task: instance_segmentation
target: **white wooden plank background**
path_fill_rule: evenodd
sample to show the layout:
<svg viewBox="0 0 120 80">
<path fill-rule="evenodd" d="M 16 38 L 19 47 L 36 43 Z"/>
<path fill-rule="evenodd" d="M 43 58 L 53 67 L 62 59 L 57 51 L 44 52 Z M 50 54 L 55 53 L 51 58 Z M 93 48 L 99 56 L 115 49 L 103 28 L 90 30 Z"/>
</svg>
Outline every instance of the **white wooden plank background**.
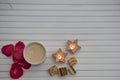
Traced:
<svg viewBox="0 0 120 80">
<path fill-rule="evenodd" d="M 47 54 L 47 58 L 44 64 L 39 66 L 32 66 L 30 70 L 26 70 L 23 76 L 18 80 L 67 80 L 71 79 L 78 80 L 120 80 L 120 0 L 0 0 L 0 50 L 3 45 L 11 43 L 15 43 L 20 40 L 27 44 L 34 41 L 42 43 L 46 48 Z M 63 48 L 61 49 L 65 50 L 66 42 L 68 40 L 75 40 L 73 39 L 78 39 L 80 44 L 82 48 L 79 52 L 75 53 L 78 60 L 78 64 L 75 67 L 77 71 L 77 74 L 73 76 L 69 75 L 68 75 L 64 77 L 60 77 L 56 75 L 53 77 L 49 76 L 47 69 L 51 66 L 55 64 L 54 60 L 51 56 L 52 53 L 58 50 L 58 48 Z M 12 62 L 11 58 L 8 58 L 5 56 L 0 52 L 0 80 L 12 80 L 9 76 L 9 72 L 10 66 Z"/>
</svg>

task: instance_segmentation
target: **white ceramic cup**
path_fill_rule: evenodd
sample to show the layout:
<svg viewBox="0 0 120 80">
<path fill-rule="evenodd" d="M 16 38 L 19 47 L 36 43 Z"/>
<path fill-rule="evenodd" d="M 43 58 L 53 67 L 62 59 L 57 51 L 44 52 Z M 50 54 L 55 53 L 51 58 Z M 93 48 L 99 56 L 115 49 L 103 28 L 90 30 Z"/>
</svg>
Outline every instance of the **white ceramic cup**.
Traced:
<svg viewBox="0 0 120 80">
<path fill-rule="evenodd" d="M 45 61 L 46 57 L 46 51 L 44 47 L 41 43 L 35 42 L 31 42 L 33 43 L 30 43 L 25 47 L 23 55 L 25 60 L 29 63 L 33 65 L 36 65 L 41 64 Z"/>
</svg>

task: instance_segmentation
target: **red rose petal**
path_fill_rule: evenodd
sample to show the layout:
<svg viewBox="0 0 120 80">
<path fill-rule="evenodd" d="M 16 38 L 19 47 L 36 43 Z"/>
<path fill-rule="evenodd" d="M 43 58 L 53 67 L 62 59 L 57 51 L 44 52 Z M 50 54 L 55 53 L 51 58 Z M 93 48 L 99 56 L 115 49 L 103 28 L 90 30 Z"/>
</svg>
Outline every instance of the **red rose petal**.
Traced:
<svg viewBox="0 0 120 80">
<path fill-rule="evenodd" d="M 18 63 L 13 63 L 10 70 L 10 74 L 11 78 L 16 79 L 20 78 L 23 74 L 23 69 L 21 68 L 22 67 L 17 64 Z"/>
<path fill-rule="evenodd" d="M 31 66 L 31 64 L 30 64 L 24 60 L 25 61 L 20 62 L 19 65 L 25 69 L 29 69 Z"/>
<path fill-rule="evenodd" d="M 14 45 L 13 44 L 10 44 L 3 46 L 1 50 L 3 54 L 9 57 L 10 55 L 11 57 L 11 53 L 12 54 L 14 49 Z"/>
<path fill-rule="evenodd" d="M 13 54 L 13 61 L 16 62 L 20 62 L 24 60 L 23 54 L 23 50 L 16 50 L 18 51 L 14 51 Z"/>
<path fill-rule="evenodd" d="M 16 43 L 14 52 L 13 53 L 13 61 L 16 62 L 20 62 L 24 60 L 23 55 L 23 51 L 25 46 L 23 42 L 20 41 Z"/>
<path fill-rule="evenodd" d="M 18 41 L 20 42 L 17 42 L 15 46 L 15 50 L 21 50 L 22 49 L 23 50 L 25 46 L 23 42 L 22 41 Z"/>
</svg>

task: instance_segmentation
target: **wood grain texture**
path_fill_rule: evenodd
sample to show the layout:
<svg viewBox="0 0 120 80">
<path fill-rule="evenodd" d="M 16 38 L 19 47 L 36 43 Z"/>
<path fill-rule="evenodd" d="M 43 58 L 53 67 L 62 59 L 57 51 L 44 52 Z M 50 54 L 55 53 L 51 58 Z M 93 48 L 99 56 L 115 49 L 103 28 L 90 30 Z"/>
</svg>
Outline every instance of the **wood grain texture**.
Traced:
<svg viewBox="0 0 120 80">
<path fill-rule="evenodd" d="M 74 80 L 120 80 L 120 0 L 0 0 L 0 48 L 1 50 L 2 46 L 10 43 L 16 44 L 15 43 L 20 40 L 23 41 L 26 45 L 31 42 L 38 42 L 42 43 L 45 47 L 46 48 L 47 58 L 45 62 L 41 65 L 37 66 L 32 66 L 30 70 L 26 70 L 23 76 L 18 80 L 68 80 L 74 78 Z M 48 72 L 47 69 L 53 65 L 56 64 L 54 59 L 51 55 L 59 49 L 57 48 L 62 48 L 63 51 L 65 51 L 67 40 L 75 40 L 73 39 L 78 39 L 78 43 L 83 48 L 77 52 L 75 56 L 77 57 L 78 63 L 79 64 L 75 65 L 75 69 L 77 70 L 77 74 L 73 76 L 71 75 L 70 74 L 64 77 L 60 77 L 57 75 L 51 77 Z M 10 67 L 13 62 L 12 59 L 7 57 L 0 52 L 0 80 L 11 80 L 10 76 L 9 75 L 9 71 Z M 65 58 L 67 59 L 74 55 L 68 54 L 70 55 Z M 63 66 L 66 65 L 67 64 L 63 64 Z"/>
</svg>

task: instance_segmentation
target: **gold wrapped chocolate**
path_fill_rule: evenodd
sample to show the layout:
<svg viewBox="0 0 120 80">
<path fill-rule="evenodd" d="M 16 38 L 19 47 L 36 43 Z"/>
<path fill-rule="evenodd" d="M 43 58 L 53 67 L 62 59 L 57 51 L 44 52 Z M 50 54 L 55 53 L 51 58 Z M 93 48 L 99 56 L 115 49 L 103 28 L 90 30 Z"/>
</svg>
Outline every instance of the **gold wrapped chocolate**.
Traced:
<svg viewBox="0 0 120 80">
<path fill-rule="evenodd" d="M 63 76 L 67 75 L 67 68 L 65 67 L 61 67 L 63 68 L 59 68 L 58 71 L 59 76 Z"/>
<path fill-rule="evenodd" d="M 71 57 L 68 61 L 69 65 L 72 66 L 77 63 L 77 61 L 76 57 Z"/>
<path fill-rule="evenodd" d="M 74 68 L 72 67 L 74 66 L 69 66 L 68 70 L 72 76 L 73 75 L 77 73 L 76 72 Z"/>
<path fill-rule="evenodd" d="M 56 74 L 58 70 L 57 66 L 55 65 L 51 67 L 48 69 L 50 75 L 52 76 Z"/>
</svg>

